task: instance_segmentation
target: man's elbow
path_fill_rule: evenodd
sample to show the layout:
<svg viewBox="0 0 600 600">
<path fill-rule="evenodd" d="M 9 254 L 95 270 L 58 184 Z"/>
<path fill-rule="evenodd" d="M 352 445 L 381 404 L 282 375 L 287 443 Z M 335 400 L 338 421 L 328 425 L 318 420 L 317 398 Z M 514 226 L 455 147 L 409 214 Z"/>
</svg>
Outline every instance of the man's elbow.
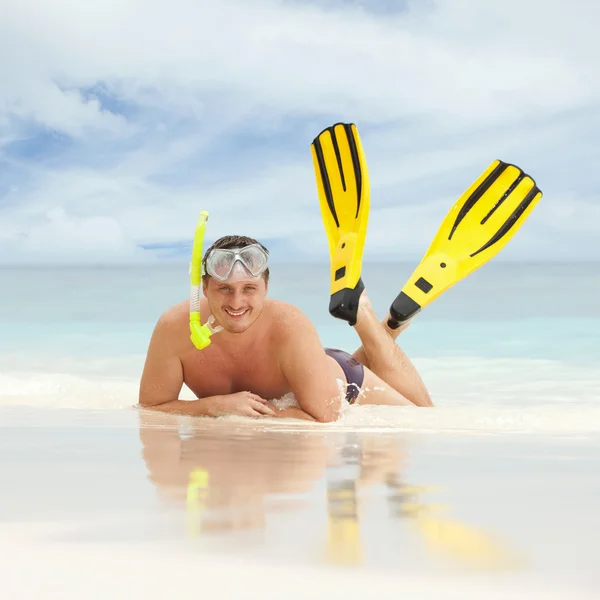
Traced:
<svg viewBox="0 0 600 600">
<path fill-rule="evenodd" d="M 318 422 L 323 423 L 331 423 L 337 421 L 339 417 L 339 413 L 335 414 L 325 414 L 316 416 L 315 418 Z"/>
<path fill-rule="evenodd" d="M 323 423 L 331 423 L 338 420 L 342 412 L 341 402 L 337 401 L 330 401 L 325 406 L 317 408 L 307 412 L 317 421 Z"/>
<path fill-rule="evenodd" d="M 138 402 L 138 407 L 146 409 L 157 409 L 163 404 L 165 403 L 161 402 L 153 402 L 146 399 L 139 399 Z"/>
<path fill-rule="evenodd" d="M 161 405 L 169 403 L 171 399 L 167 399 L 160 397 L 156 397 L 149 394 L 140 393 L 138 397 L 138 406 L 149 409 L 158 407 Z"/>
<path fill-rule="evenodd" d="M 335 422 L 339 417 L 341 411 L 320 410 L 312 408 L 310 409 L 300 406 L 300 411 L 308 418 L 317 422 L 324 423 L 328 423 Z M 281 412 L 285 412 L 285 410 Z"/>
</svg>

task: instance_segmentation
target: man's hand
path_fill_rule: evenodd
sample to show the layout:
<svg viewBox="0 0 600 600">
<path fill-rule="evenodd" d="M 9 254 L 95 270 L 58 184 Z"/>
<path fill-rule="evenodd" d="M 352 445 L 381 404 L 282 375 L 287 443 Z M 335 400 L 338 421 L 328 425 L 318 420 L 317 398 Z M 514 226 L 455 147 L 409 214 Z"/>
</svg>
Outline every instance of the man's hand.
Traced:
<svg viewBox="0 0 600 600">
<path fill-rule="evenodd" d="M 268 401 L 250 392 L 245 391 L 221 396 L 214 400 L 213 406 L 210 412 L 215 416 L 231 414 L 254 417 L 267 416 L 276 416 L 275 411 L 268 405 Z"/>
</svg>

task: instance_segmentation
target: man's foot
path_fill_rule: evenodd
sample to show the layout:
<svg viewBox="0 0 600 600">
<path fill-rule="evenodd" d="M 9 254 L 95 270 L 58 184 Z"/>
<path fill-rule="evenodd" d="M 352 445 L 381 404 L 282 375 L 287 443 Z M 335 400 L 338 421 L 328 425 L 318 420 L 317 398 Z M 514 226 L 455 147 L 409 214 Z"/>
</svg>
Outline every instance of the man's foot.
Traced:
<svg viewBox="0 0 600 600">
<path fill-rule="evenodd" d="M 357 313 L 357 320 L 355 326 L 357 331 L 365 326 L 369 326 L 368 323 L 379 322 L 371 302 L 365 290 L 360 295 Z"/>
<path fill-rule="evenodd" d="M 391 318 L 389 312 L 386 317 L 382 322 L 382 324 L 385 329 L 394 340 L 397 338 L 399 334 L 410 326 L 411 321 L 407 321 L 395 329 L 390 328 L 387 321 Z"/>
<path fill-rule="evenodd" d="M 360 330 L 372 323 L 376 322 L 381 324 L 390 337 L 395 340 L 401 332 L 405 330 L 410 325 L 410 321 L 401 325 L 398 329 L 393 329 L 388 326 L 389 313 L 383 321 L 379 322 L 371 302 L 367 295 L 366 291 L 363 291 L 359 299 L 359 303 L 357 313 L 357 320 L 355 327 L 360 335 Z"/>
</svg>

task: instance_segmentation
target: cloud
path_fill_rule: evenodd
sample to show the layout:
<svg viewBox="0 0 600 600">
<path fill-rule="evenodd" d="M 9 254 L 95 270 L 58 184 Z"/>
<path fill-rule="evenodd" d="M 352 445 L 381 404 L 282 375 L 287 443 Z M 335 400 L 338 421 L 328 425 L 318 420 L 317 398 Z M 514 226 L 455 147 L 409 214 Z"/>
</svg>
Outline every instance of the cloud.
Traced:
<svg viewBox="0 0 600 600">
<path fill-rule="evenodd" d="M 47 211 L 43 218 L 37 218 L 35 224 L 29 224 L 27 231 L 7 232 L 0 238 L 0 263 L 45 265 L 52 264 L 120 264 L 124 262 L 142 262 L 147 260 L 141 249 L 125 235 L 120 225 L 114 218 L 104 217 L 78 217 L 67 214 L 62 207 L 56 207 Z M 7 246 L 13 249 L 12 257 L 6 253 Z"/>
<path fill-rule="evenodd" d="M 594 30 L 600 10 L 593 2 L 556 0 L 540 5 L 534 0 L 510 0 L 494 4 L 460 0 L 441 2 L 389 1 L 376 4 L 357 0 L 286 1 L 111 0 L 91 5 L 65 0 L 50 3 L 28 0 L 0 5 L 0 165 L 5 175 L 0 185 L 0 243 L 4 262 L 30 260 L 42 246 L 53 247 L 52 260 L 129 261 L 169 255 L 179 255 L 190 241 L 200 209 L 210 210 L 209 237 L 235 231 L 272 240 L 282 252 L 327 257 L 309 150 L 310 141 L 324 127 L 340 120 L 357 122 L 365 146 L 372 182 L 372 210 L 367 248 L 375 257 L 397 252 L 418 258 L 452 203 L 494 158 L 516 162 L 535 177 L 546 196 L 503 255 L 514 253 L 551 259 L 575 255 L 575 241 L 599 259 L 600 251 L 593 242 L 600 233 L 596 207 L 600 182 L 594 159 L 600 127 L 600 80 L 595 76 L 600 45 Z"/>
</svg>

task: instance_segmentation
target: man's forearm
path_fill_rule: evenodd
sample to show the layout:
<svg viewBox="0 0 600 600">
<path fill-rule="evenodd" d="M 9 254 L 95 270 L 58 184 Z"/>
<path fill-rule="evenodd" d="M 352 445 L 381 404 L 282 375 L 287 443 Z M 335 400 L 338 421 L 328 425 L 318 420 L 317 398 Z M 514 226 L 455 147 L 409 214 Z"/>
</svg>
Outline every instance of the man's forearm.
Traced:
<svg viewBox="0 0 600 600">
<path fill-rule="evenodd" d="M 142 405 L 143 408 L 169 413 L 191 416 L 208 416 L 212 417 L 219 416 L 215 405 L 222 396 L 212 396 L 195 400 L 175 400 L 152 406 L 146 406 Z"/>
<path fill-rule="evenodd" d="M 277 416 L 281 418 L 294 418 L 313 421 L 316 421 L 316 419 L 306 412 L 299 408 L 293 407 L 288 407 L 290 408 L 282 409 L 277 411 Z"/>
<path fill-rule="evenodd" d="M 224 397 L 219 395 L 207 397 L 196 400 L 175 400 L 162 403 L 154 406 L 140 405 L 144 408 L 173 414 L 177 414 L 189 416 L 200 416 L 217 417 L 227 413 L 227 411 L 222 410 L 222 401 Z M 271 406 L 275 411 L 278 418 L 293 418 L 313 421 L 317 420 L 308 413 L 299 408 L 294 407 L 278 410 Z"/>
</svg>

